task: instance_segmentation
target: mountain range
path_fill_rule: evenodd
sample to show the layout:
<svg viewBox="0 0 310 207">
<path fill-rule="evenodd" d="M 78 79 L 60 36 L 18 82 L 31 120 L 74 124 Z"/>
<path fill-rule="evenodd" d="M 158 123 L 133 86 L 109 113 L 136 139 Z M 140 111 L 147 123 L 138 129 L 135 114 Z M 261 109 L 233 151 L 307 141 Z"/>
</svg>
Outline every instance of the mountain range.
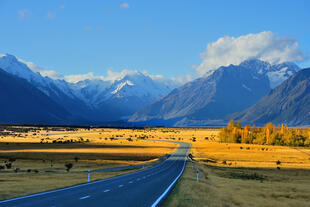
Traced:
<svg viewBox="0 0 310 207">
<path fill-rule="evenodd" d="M 26 80 L 10 74 L 1 69 L 0 70 L 0 88 L 1 100 L 0 105 L 1 123 L 9 123 L 32 124 L 34 119 L 36 124 L 73 124 L 72 120 L 78 120 L 78 117 L 74 117 L 67 111 L 42 92 L 27 81 Z"/>
<path fill-rule="evenodd" d="M 0 56 L 0 68 L 9 73 L 20 78 L 24 79 L 47 96 L 57 104 L 61 106 L 73 116 L 81 117 L 82 120 L 88 120 L 84 124 L 97 123 L 103 123 L 125 119 L 144 106 L 169 93 L 174 88 L 178 86 L 178 82 L 170 82 L 163 80 L 159 80 L 137 71 L 132 71 L 122 76 L 115 80 L 88 79 L 73 83 L 57 79 L 52 79 L 48 77 L 43 77 L 40 73 L 32 71 L 24 62 L 11 55 L 8 54 Z M 77 124 L 81 124 L 78 120 Z"/>
<path fill-rule="evenodd" d="M 301 124 L 310 124 L 309 111 L 307 111 L 310 105 L 309 84 L 310 74 L 309 70 L 302 70 L 294 63 L 271 64 L 257 59 L 249 59 L 237 65 L 223 66 L 213 70 L 201 77 L 182 85 L 178 82 L 166 78 L 153 76 L 137 71 L 128 71 L 113 79 L 97 78 L 86 79 L 74 82 L 63 79 L 54 79 L 34 71 L 23 61 L 12 55 L 0 55 L 0 92 L 1 96 L 0 123 L 54 124 L 97 125 L 110 125 L 110 123 L 134 126 L 140 125 L 192 126 L 223 125 L 230 119 L 238 120 L 244 123 L 263 124 L 271 120 L 276 123 Z"/>
<path fill-rule="evenodd" d="M 298 72 L 293 75 L 279 86 L 272 90 L 265 96 L 254 105 L 245 111 L 234 114 L 230 118 L 240 121 L 244 123 L 250 123 L 258 125 L 264 124 L 270 121 L 276 124 L 286 123 L 290 125 L 310 125 L 310 68 L 304 69 Z"/>
<path fill-rule="evenodd" d="M 231 65 L 224 67 L 220 67 L 211 74 L 188 83 L 174 90 L 166 96 L 147 106 L 137 112 L 131 117 L 130 121 L 135 122 L 144 122 L 148 124 L 166 125 L 167 124 L 177 126 L 223 124 L 227 122 L 226 117 L 227 115 L 244 110 L 257 102 L 271 90 L 291 75 L 298 71 L 299 67 L 292 63 L 285 63 L 274 65 L 256 59 L 252 59 L 243 62 L 239 65 Z"/>
</svg>

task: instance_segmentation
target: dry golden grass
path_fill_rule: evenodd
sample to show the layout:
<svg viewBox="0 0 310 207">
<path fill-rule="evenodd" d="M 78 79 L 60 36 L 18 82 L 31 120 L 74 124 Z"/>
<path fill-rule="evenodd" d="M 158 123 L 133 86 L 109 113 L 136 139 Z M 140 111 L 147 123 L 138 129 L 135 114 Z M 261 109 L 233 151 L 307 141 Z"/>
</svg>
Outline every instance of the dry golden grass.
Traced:
<svg viewBox="0 0 310 207">
<path fill-rule="evenodd" d="M 217 136 L 214 141 L 206 140 L 201 134 L 197 136 L 195 143 L 189 139 L 192 144 L 191 152 L 194 156 L 195 161 L 194 168 L 198 168 L 200 173 L 200 182 L 196 184 L 196 170 L 192 170 L 191 163 L 187 164 L 186 169 L 176 187 L 165 203 L 165 206 L 217 206 L 222 207 L 229 206 L 258 206 L 282 207 L 291 206 L 310 206 L 310 179 L 310 148 L 295 148 L 279 146 L 270 146 L 239 144 L 223 143 L 217 142 Z M 211 131 L 208 134 L 217 134 L 218 131 Z M 280 164 L 275 163 L 279 160 Z"/>
<path fill-rule="evenodd" d="M 192 152 L 198 161 L 219 166 L 242 167 L 252 167 L 259 168 L 257 167 L 268 168 L 275 168 L 278 166 L 282 168 L 303 169 L 310 169 L 310 148 L 296 148 L 280 146 L 272 146 L 260 145 L 223 143 L 211 142 L 206 143 L 201 143 L 193 144 Z M 277 166 L 276 162 L 279 160 L 281 164 Z M 217 163 L 212 163 L 213 160 Z"/>
<path fill-rule="evenodd" d="M 114 167 L 120 165 L 114 164 L 96 163 L 82 162 L 74 163 L 73 169 L 69 171 L 71 172 L 66 172 L 64 165 L 65 163 L 58 162 L 54 163 L 52 168 L 50 167 L 50 163 L 41 163 L 38 161 L 28 160 L 30 161 L 23 160 L 17 161 L 12 164 L 19 167 L 22 170 L 16 173 L 12 170 L 6 170 L 0 172 L 0 186 L 1 184 L 0 193 L 0 200 L 35 193 L 70 186 L 87 182 L 87 170 L 90 169 Z M 138 171 L 137 170 L 127 170 L 111 172 L 91 173 L 91 181 L 102 179 L 119 175 L 131 172 Z M 27 172 L 27 169 L 32 169 L 32 172 Z M 34 170 L 38 170 L 39 172 L 35 174 Z"/>
<path fill-rule="evenodd" d="M 0 199 L 32 192 L 38 192 L 44 190 L 56 188 L 86 182 L 85 170 L 90 169 L 97 169 L 115 166 L 144 163 L 154 161 L 159 157 L 176 149 L 177 145 L 166 142 L 149 141 L 150 139 L 159 140 L 171 140 L 188 142 L 192 144 L 191 152 L 194 156 L 195 161 L 195 168 L 199 168 L 200 174 L 200 183 L 196 183 L 196 173 L 189 164 L 173 192 L 164 205 L 169 206 L 309 206 L 310 184 L 310 148 L 296 148 L 277 146 L 270 146 L 218 143 L 218 129 L 177 128 L 121 129 L 79 129 L 75 131 L 57 131 L 45 130 L 41 129 L 27 133 L 18 133 L 7 136 L 0 136 L 0 163 L 9 158 L 18 158 L 14 165 L 24 170 L 29 168 L 40 169 L 39 174 L 22 172 L 16 173 L 10 170 L 3 179 L 4 171 L 0 171 L 0 184 L 9 188 L 4 190 L 0 189 Z M 95 174 L 98 179 L 116 175 L 115 173 L 126 173 L 124 172 Z M 65 162 L 72 162 L 74 166 L 71 172 L 67 173 L 64 166 Z M 54 162 L 54 172 L 50 172 L 50 159 Z M 65 142 L 72 139 L 72 143 L 51 143 L 55 141 Z M 73 158 L 77 156 L 81 159 L 76 164 Z M 64 180 L 59 184 L 60 176 Z M 31 186 L 31 182 L 39 184 Z M 48 180 L 43 182 L 42 188 L 42 180 Z M 275 163 L 279 160 L 280 164 Z"/>
<path fill-rule="evenodd" d="M 310 206 L 310 179 L 310 170 L 292 169 L 276 170 L 272 169 L 256 168 L 244 168 L 222 167 L 201 164 L 197 162 L 194 166 L 199 169 L 200 177 L 198 185 L 196 182 L 196 171 L 192 170 L 191 163 L 187 164 L 186 169 L 180 180 L 163 206 L 176 207 L 186 207 L 193 206 L 198 207 L 202 206 L 223 207 L 238 206 L 245 207 L 249 206 L 258 207 L 291 207 Z"/>
<path fill-rule="evenodd" d="M 49 190 L 74 185 L 87 182 L 87 170 L 103 169 L 113 167 L 155 162 L 159 157 L 172 152 L 176 149 L 177 144 L 166 142 L 145 141 L 146 132 L 142 130 L 94 129 L 89 130 L 81 129 L 74 131 L 46 131 L 38 128 L 35 132 L 21 133 L 13 133 L 7 136 L 0 136 L 0 165 L 4 165 L 10 159 L 16 159 L 11 169 L 0 170 L 0 200 L 8 198 Z M 137 170 L 123 170 L 125 171 L 109 172 L 91 173 L 92 180 L 101 179 L 135 171 Z M 73 168 L 67 173 L 65 163 L 73 163 Z M 74 161 L 75 156 L 79 158 L 78 162 Z M 18 168 L 18 172 L 14 172 Z"/>
</svg>

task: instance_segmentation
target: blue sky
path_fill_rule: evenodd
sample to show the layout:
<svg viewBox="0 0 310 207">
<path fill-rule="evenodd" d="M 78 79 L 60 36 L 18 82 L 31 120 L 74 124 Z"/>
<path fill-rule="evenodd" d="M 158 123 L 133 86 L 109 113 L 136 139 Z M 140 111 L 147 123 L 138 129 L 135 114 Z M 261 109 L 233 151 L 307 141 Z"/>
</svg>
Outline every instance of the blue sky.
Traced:
<svg viewBox="0 0 310 207">
<path fill-rule="evenodd" d="M 49 70 L 54 70 L 65 75 L 93 72 L 97 75 L 106 75 L 107 70 L 120 71 L 124 69 L 135 70 L 146 70 L 152 74 L 160 74 L 168 77 L 181 76 L 194 73 L 193 65 L 199 66 L 204 61 L 199 55 L 206 51 L 206 45 L 216 41 L 223 36 L 238 37 L 242 35 L 256 34 L 266 31 L 271 31 L 275 37 L 287 37 L 291 40 L 298 42 L 298 50 L 303 53 L 304 60 L 297 63 L 303 67 L 310 66 L 309 58 L 310 52 L 310 1 L 306 0 L 287 1 L 283 0 L 251 0 L 224 0 L 209 1 L 205 0 L 132 0 L 125 1 L 111 0 L 94 0 L 90 1 L 70 0 L 0 0 L 0 53 L 10 53 L 26 61 L 30 61 Z"/>
</svg>

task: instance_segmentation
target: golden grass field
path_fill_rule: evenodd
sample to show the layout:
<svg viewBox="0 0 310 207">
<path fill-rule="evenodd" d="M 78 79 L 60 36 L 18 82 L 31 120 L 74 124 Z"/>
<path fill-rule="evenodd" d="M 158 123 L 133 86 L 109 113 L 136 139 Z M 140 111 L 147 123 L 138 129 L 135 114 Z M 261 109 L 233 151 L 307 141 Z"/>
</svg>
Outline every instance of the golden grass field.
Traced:
<svg viewBox="0 0 310 207">
<path fill-rule="evenodd" d="M 0 135 L 0 164 L 11 158 L 16 158 L 12 169 L 0 170 L 0 184 L 5 187 L 0 189 L 0 199 L 2 199 L 85 182 L 87 181 L 87 169 L 96 169 L 153 162 L 163 155 L 170 153 L 176 149 L 177 145 L 167 142 L 147 141 L 151 140 L 171 140 L 189 142 L 193 145 L 190 152 L 194 157 L 194 171 L 190 162 L 187 166 L 180 180 L 166 202 L 164 206 L 310 206 L 310 148 L 297 148 L 277 146 L 219 143 L 217 137 L 219 130 L 215 129 L 189 128 L 156 128 L 134 129 L 83 129 L 64 131 L 56 129 L 37 128 L 31 131 L 14 133 L 7 135 Z M 92 175 L 92 179 L 99 179 L 113 176 L 130 171 L 97 173 Z M 70 172 L 66 172 L 64 164 L 70 162 L 74 165 Z M 200 183 L 196 183 L 195 171 L 197 167 L 200 172 Z M 26 169 L 38 169 L 39 173 L 27 173 Z M 14 168 L 20 168 L 21 172 L 15 173 Z M 79 158 L 78 163 L 74 161 L 75 156 Z M 49 166 L 52 159 L 53 167 Z"/>
</svg>

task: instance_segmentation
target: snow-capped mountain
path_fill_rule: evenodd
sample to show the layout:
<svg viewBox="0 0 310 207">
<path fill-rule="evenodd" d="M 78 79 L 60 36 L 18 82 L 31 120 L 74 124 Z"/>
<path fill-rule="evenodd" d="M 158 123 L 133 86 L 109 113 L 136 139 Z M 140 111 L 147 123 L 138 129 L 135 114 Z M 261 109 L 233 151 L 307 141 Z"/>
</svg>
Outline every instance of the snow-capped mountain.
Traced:
<svg viewBox="0 0 310 207">
<path fill-rule="evenodd" d="M 18 59 L 12 55 L 7 54 L 0 56 L 0 68 L 11 74 L 27 80 L 30 83 L 40 90 L 72 114 L 77 115 L 89 120 L 102 121 L 118 120 L 131 115 L 142 107 L 169 93 L 173 89 L 178 86 L 176 82 L 168 81 L 161 79 L 151 78 L 151 76 L 137 71 L 130 71 L 126 73 L 114 80 L 91 79 L 87 79 L 74 83 L 68 82 L 61 79 L 52 79 L 48 77 L 43 77 L 40 73 L 32 71 L 25 63 L 24 61 Z"/>
<path fill-rule="evenodd" d="M 279 64 L 270 64 L 270 63 L 255 59 L 251 59 L 243 62 L 239 65 L 241 66 L 257 72 L 260 74 L 264 74 L 268 76 L 271 88 L 275 88 L 288 78 L 295 73 L 301 69 L 295 64 L 291 62 L 287 62 Z"/>
<path fill-rule="evenodd" d="M 168 95 L 136 112 L 129 120 L 133 122 L 145 122 L 148 124 L 157 123 L 155 124 L 183 125 L 186 121 L 186 125 L 196 122 L 215 123 L 223 123 L 223 119 L 229 114 L 244 110 L 257 102 L 261 98 L 269 92 L 272 87 L 274 87 L 299 69 L 295 64 L 289 63 L 285 63 L 277 65 L 272 65 L 266 62 L 254 59 L 242 62 L 240 65 L 230 65 L 226 67 L 221 67 L 214 71 L 211 75 L 209 74 L 203 77 L 190 82 L 174 90 Z"/>
<path fill-rule="evenodd" d="M 80 120 L 76 117 L 73 116 L 60 105 L 50 98 L 37 88 L 24 79 L 8 73 L 0 68 L 0 95 L 1 99 L 0 108 L 0 123 L 5 123 L 38 124 L 80 124 L 82 120 Z"/>
<path fill-rule="evenodd" d="M 278 64 L 271 64 L 267 62 L 256 59 L 250 59 L 244 61 L 240 63 L 240 66 L 247 68 L 250 70 L 259 74 L 263 74 L 268 76 L 270 83 L 270 88 L 274 88 L 279 85 L 285 80 L 295 73 L 301 69 L 294 63 L 292 62 L 286 62 Z M 210 70 L 203 76 L 206 78 L 212 75 L 217 69 L 212 69 L 214 70 Z"/>
<path fill-rule="evenodd" d="M 158 81 L 153 79 L 149 76 L 145 74 L 138 71 L 131 71 L 125 74 L 114 80 L 89 79 L 77 82 L 75 85 L 75 94 L 80 93 L 80 98 L 97 110 L 102 110 L 109 106 L 113 106 L 118 118 L 125 119 L 143 107 L 155 101 L 159 98 L 167 94 L 171 91 L 178 86 L 176 82 L 168 82 Z M 102 112 L 107 114 L 107 111 Z"/>
<path fill-rule="evenodd" d="M 251 123 L 252 124 L 254 123 L 259 125 L 263 125 L 270 121 L 276 124 L 286 123 L 290 125 L 310 125 L 310 67 L 299 71 L 293 75 L 288 79 L 278 86 L 265 96 L 259 101 L 251 107 L 241 112 L 232 115 L 230 118 L 240 121 L 245 124 Z"/>
<path fill-rule="evenodd" d="M 0 68 L 9 73 L 18 77 L 26 80 L 45 94 L 58 104 L 65 108 L 69 112 L 73 115 L 80 117 L 87 117 L 83 115 L 88 114 L 89 110 L 85 103 L 78 98 L 74 93 L 69 83 L 63 80 L 54 80 L 47 77 L 43 77 L 38 73 L 34 72 L 23 62 L 12 55 L 7 54 L 5 55 L 1 55 L 0 60 Z"/>
<path fill-rule="evenodd" d="M 149 76 L 142 73 L 138 71 L 131 71 L 131 72 L 120 77 L 115 80 L 88 79 L 80 81 L 75 84 L 75 90 L 77 90 L 76 94 L 80 93 L 80 97 L 85 101 L 92 104 L 93 106 L 97 106 L 106 101 L 110 99 L 121 99 L 134 96 L 140 98 L 142 102 L 147 102 L 149 103 L 156 100 L 156 99 L 165 95 L 178 86 L 175 82 L 170 82 L 166 84 L 165 83 L 154 80 Z"/>
</svg>

